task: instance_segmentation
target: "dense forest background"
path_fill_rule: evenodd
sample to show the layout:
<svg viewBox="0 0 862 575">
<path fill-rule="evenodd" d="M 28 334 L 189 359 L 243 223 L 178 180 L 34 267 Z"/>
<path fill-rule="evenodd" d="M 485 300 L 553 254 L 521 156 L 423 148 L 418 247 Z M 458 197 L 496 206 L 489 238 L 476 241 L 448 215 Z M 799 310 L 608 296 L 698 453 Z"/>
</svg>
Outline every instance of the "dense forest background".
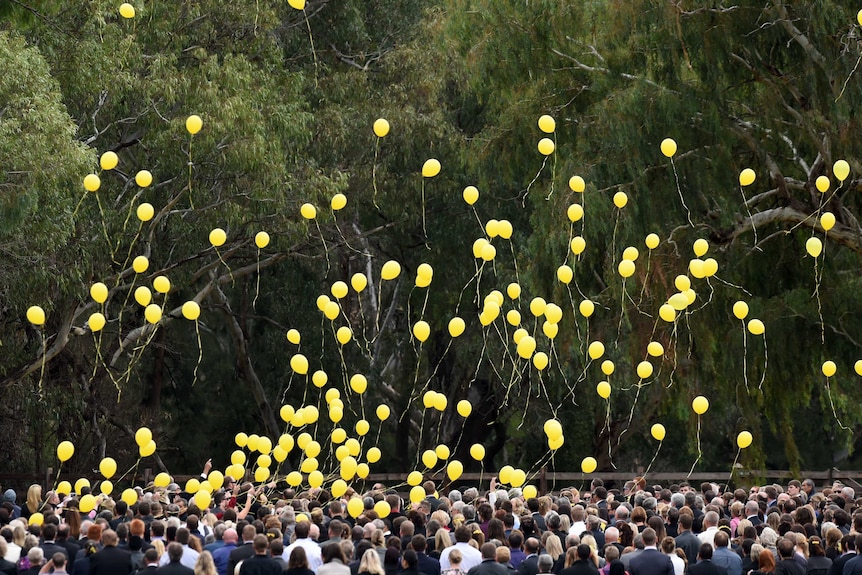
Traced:
<svg viewBox="0 0 862 575">
<path fill-rule="evenodd" d="M 357 419 L 371 423 L 362 450 L 377 444 L 384 456 L 370 470 L 405 473 L 420 468 L 422 452 L 444 443 L 469 471 L 481 467 L 467 452 L 477 441 L 487 449 L 483 468 L 579 470 L 582 457 L 595 456 L 600 471 L 645 466 L 657 452 L 649 427 L 660 421 L 668 432 L 652 469 L 716 469 L 731 469 L 739 430 L 751 430 L 755 442 L 738 458 L 743 467 L 854 468 L 862 424 L 855 362 L 862 356 L 859 196 L 862 29 L 849 2 L 594 0 L 581 2 L 472 0 L 308 0 L 303 9 L 273 0 L 134 2 L 135 18 L 121 17 L 118 2 L 96 0 L 0 2 L 0 449 L 5 471 L 38 472 L 56 463 L 56 444 L 72 439 L 77 452 L 63 470 L 86 473 L 108 454 L 128 468 L 138 457 L 135 429 L 149 426 L 158 446 L 152 465 L 177 473 L 196 472 L 207 457 L 226 467 L 238 432 L 271 437 L 308 431 L 322 444 L 321 470 L 337 469 L 329 432 L 338 425 L 354 438 Z M 697 239 L 705 239 L 719 271 L 710 277 L 690 277 L 696 299 L 669 322 L 659 319 L 659 307 L 676 293 L 676 276 L 688 274 Z M 550 363 L 542 370 L 519 356 L 506 315 L 513 308 Z M 151 294 L 164 315 L 156 327 L 147 322 L 133 292 L 161 274 L 171 279 L 170 292 Z M 318 407 L 319 421 L 300 428 L 281 420 L 282 405 Z M 535 296 L 556 304 L 563 313 L 556 330 L 529 311 Z M 731 310 L 740 299 L 765 326 L 765 335 L 751 334 Z M 542 424 L 553 416 L 562 422 L 565 444 L 550 453 Z M 359 272 L 369 285 L 338 300 L 329 290 Z M 622 279 L 618 265 L 630 245 L 639 252 L 633 275 Z M 323 393 L 337 388 L 344 418 L 334 424 Z M 486 297 L 495 289 L 504 295 L 499 317 L 488 323 Z M 472 254 L 477 238 L 490 240 L 497 254 L 487 261 Z M 427 389 L 446 395 L 446 410 L 424 407 Z M 317 308 L 321 293 L 339 303 L 332 321 Z M 396 280 L 381 280 L 381 268 L 390 259 L 402 265 Z M 464 335 L 452 338 L 446 326 L 456 314 L 466 320 Z M 181 305 L 193 299 L 201 306 L 198 321 L 184 319 Z M 430 287 L 414 285 L 423 262 L 434 268 Z M 368 378 L 367 392 L 355 394 L 348 379 L 357 372 Z M 100 170 L 99 157 L 108 150 L 118 154 L 116 169 Z M 26 321 L 32 304 L 45 308 L 44 327 Z M 494 237 L 492 219 L 511 223 L 511 238 Z M 710 399 L 709 411 L 698 417 L 690 403 L 699 394 Z M 103 330 L 93 333 L 87 323 L 94 311 L 108 318 Z M 104 305 L 89 297 L 96 281 L 109 287 Z M 371 128 L 377 118 L 387 118 L 392 131 L 379 138 Z M 544 133 L 536 123 L 545 113 L 556 119 L 554 133 Z M 304 455 L 294 448 L 280 472 L 299 466 Z M 336 340 L 337 328 L 350 325 L 354 337 L 344 346 Z M 226 243 L 215 248 L 208 238 L 215 227 L 226 231 Z M 429 158 L 440 160 L 440 175 L 422 177 Z M 480 193 L 476 204 L 465 203 L 461 192 L 472 184 Z M 593 340 L 604 343 L 604 356 L 591 361 L 588 349 Z M 307 375 L 290 367 L 298 352 L 309 361 Z M 141 188 L 134 178 L 142 169 L 153 173 L 153 183 Z M 186 117 L 200 115 L 202 131 L 189 135 Z M 81 182 L 98 172 L 100 189 L 88 193 Z M 659 149 L 667 137 L 679 146 L 671 159 Z M 147 201 L 155 217 L 139 221 L 136 208 Z M 419 319 L 430 325 L 427 341 L 412 332 Z M 543 136 L 556 144 L 548 157 L 536 150 Z M 811 237 L 823 240 L 817 258 L 805 250 Z M 316 369 L 329 374 L 323 389 L 311 382 Z M 647 359 L 655 372 L 641 379 L 636 367 Z M 828 211 L 837 223 L 826 233 L 819 217 Z M 131 267 L 139 254 L 150 260 L 143 274 Z M 754 184 L 739 185 L 744 168 L 755 170 Z M 608 401 L 595 392 L 603 379 L 612 387 Z M 590 318 L 578 310 L 586 298 L 596 303 Z M 455 408 L 464 398 L 473 406 L 466 419 Z M 348 199 L 340 211 L 329 207 L 336 193 Z M 384 423 L 374 413 L 381 403 L 392 409 Z M 317 207 L 314 220 L 300 214 L 305 202 Z M 663 345 L 658 358 L 646 354 L 651 340 Z M 572 191 L 571 176 L 583 177 L 585 191 Z M 820 368 L 829 359 L 838 369 L 829 379 Z M 578 255 L 569 246 L 576 235 L 587 247 Z M 261 230 L 272 239 L 263 249 L 254 240 Z M 643 243 L 650 232 L 661 238 L 654 250 Z M 284 336 L 293 328 L 302 336 L 298 346 Z M 513 281 L 522 289 L 516 300 L 506 294 Z M 599 368 L 606 359 L 615 362 L 609 377 Z M 623 209 L 614 204 L 619 191 L 629 200 Z M 849 177 L 833 166 L 848 161 Z"/>
</svg>

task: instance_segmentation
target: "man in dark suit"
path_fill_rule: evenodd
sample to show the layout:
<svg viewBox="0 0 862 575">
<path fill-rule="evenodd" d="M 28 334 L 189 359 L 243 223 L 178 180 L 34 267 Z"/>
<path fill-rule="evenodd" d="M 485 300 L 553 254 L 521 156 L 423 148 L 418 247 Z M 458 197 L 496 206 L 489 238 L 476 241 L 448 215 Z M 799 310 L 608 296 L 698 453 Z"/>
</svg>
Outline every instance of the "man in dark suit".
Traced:
<svg viewBox="0 0 862 575">
<path fill-rule="evenodd" d="M 143 560 L 143 566 L 137 571 L 135 575 L 153 575 L 159 566 L 159 556 L 157 551 L 153 546 L 144 553 Z"/>
<path fill-rule="evenodd" d="M 519 564 L 518 571 L 519 575 L 537 575 L 539 570 L 538 567 L 538 555 L 540 547 L 540 543 L 538 539 L 530 537 L 525 543 L 525 548 L 526 558 Z"/>
<path fill-rule="evenodd" d="M 674 575 L 674 569 L 673 564 L 669 556 L 658 550 L 656 545 L 657 539 L 657 535 L 654 529 L 648 527 L 641 533 L 644 545 L 644 551 L 631 559 L 629 567 L 630 575 Z"/>
<path fill-rule="evenodd" d="M 130 551 L 117 548 L 119 540 L 117 533 L 109 529 L 103 532 L 101 537 L 102 549 L 90 556 L 90 562 L 89 575 L 128 575 L 133 572 L 131 556 Z"/>
<path fill-rule="evenodd" d="M 571 565 L 560 572 L 560 575 L 597 575 L 598 571 L 594 564 L 590 559 L 591 553 L 591 547 L 586 544 L 580 544 L 575 548 L 569 548 L 567 551 L 567 560 L 573 555 L 577 558 Z"/>
<path fill-rule="evenodd" d="M 713 547 L 709 543 L 705 543 L 700 546 L 698 557 L 698 562 L 695 564 L 690 564 L 688 568 L 688 575 L 727 575 L 727 570 L 712 563 Z"/>
<path fill-rule="evenodd" d="M 682 549 L 686 555 L 689 566 L 695 565 L 697 558 L 701 543 L 698 537 L 692 531 L 693 517 L 685 513 L 680 513 L 678 523 L 678 527 L 680 532 L 675 539 L 676 547 Z"/>
<path fill-rule="evenodd" d="M 229 555 L 227 571 L 227 575 L 233 575 L 237 564 L 242 561 L 251 557 L 255 554 L 253 546 L 253 541 L 257 533 L 254 525 L 246 525 L 243 529 L 242 534 L 243 544 L 238 546 L 232 550 Z"/>
<path fill-rule="evenodd" d="M 40 545 L 46 558 L 52 558 L 54 554 L 59 552 L 63 554 L 68 561 L 69 556 L 66 548 L 56 543 L 56 538 L 58 530 L 57 526 L 51 523 L 45 523 L 42 528 L 42 533 L 43 541 Z"/>
<path fill-rule="evenodd" d="M 175 542 L 170 542 L 166 550 L 169 560 L 167 564 L 157 568 L 153 573 L 155 575 L 194 575 L 194 570 L 185 566 L 180 562 L 182 558 L 184 550 L 182 545 Z"/>
<path fill-rule="evenodd" d="M 805 570 L 798 562 L 794 560 L 795 546 L 794 542 L 786 538 L 781 538 L 776 545 L 778 552 L 779 559 L 774 571 L 775 575 L 805 575 Z M 845 572 L 847 571 L 845 565 Z"/>
<path fill-rule="evenodd" d="M 854 535 L 846 535 L 841 538 L 841 547 L 845 552 L 834 560 L 828 575 L 842 575 L 844 566 L 851 560 L 858 560 L 859 555 L 857 555 L 856 548 L 857 543 L 862 544 L 862 534 Z"/>
<path fill-rule="evenodd" d="M 751 522 L 754 527 L 763 523 L 759 515 L 759 506 L 757 501 L 751 500 L 746 502 L 744 510 L 745 514 L 747 520 Z"/>
<path fill-rule="evenodd" d="M 254 551 L 254 555 L 244 560 L 240 569 L 240 575 L 283 575 L 282 567 L 267 555 L 268 547 L 268 540 L 266 535 L 259 534 L 254 537 L 252 546 Z"/>
<path fill-rule="evenodd" d="M 508 570 L 505 566 L 496 561 L 496 545 L 492 543 L 486 543 L 481 546 L 482 563 L 473 567 L 468 571 L 468 575 L 509 575 Z M 425 574 L 419 563 L 419 572 Z"/>
<path fill-rule="evenodd" d="M 543 532 L 547 529 L 544 518 L 539 512 L 540 506 L 539 500 L 536 498 L 531 498 L 527 500 L 527 505 L 535 524 L 537 530 Z"/>
<path fill-rule="evenodd" d="M 418 562 L 417 566 L 420 573 L 427 575 L 441 575 L 441 569 L 439 561 L 431 557 L 426 554 L 427 542 L 425 535 L 414 535 L 411 541 L 411 547 L 417 554 Z"/>
</svg>

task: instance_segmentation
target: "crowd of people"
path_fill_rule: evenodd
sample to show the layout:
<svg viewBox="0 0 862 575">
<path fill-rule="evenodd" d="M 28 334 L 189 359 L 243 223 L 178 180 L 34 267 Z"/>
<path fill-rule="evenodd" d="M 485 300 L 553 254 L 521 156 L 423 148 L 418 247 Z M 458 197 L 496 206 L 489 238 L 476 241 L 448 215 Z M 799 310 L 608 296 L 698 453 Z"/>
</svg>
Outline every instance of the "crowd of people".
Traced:
<svg viewBox="0 0 862 575">
<path fill-rule="evenodd" d="M 136 503 L 99 496 L 99 507 L 86 514 L 78 510 L 79 497 L 88 494 L 42 493 L 40 485 L 32 485 L 23 499 L 11 489 L 5 491 L 0 509 L 0 574 L 115 575 L 143 574 L 198 575 L 542 575 L 861 575 L 862 511 L 852 488 L 836 483 L 818 490 L 810 480 L 731 490 L 718 484 L 651 486 L 641 477 L 615 489 L 596 478 L 584 491 L 573 488 L 526 499 L 519 489 L 500 489 L 492 478 L 488 492 L 471 487 L 439 494 L 433 481 L 423 483 L 425 498 L 405 503 L 396 491 L 379 484 L 363 494 L 349 490 L 338 498 L 323 488 L 297 490 L 272 483 L 266 485 L 238 484 L 227 477 L 224 486 L 213 494 L 211 506 L 201 510 L 177 484 L 138 490 Z M 363 505 L 347 505 L 357 496 Z"/>
</svg>

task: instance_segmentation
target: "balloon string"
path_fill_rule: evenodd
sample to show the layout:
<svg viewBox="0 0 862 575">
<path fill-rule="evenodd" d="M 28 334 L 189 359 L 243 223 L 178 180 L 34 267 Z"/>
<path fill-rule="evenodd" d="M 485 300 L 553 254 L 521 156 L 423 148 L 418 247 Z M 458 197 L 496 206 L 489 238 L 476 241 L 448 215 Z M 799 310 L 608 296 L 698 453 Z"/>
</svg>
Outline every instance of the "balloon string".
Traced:
<svg viewBox="0 0 862 575">
<path fill-rule="evenodd" d="M 192 187 L 193 164 L 192 153 L 192 147 L 194 139 L 194 135 L 191 135 L 190 137 L 187 155 L 188 159 L 187 166 L 188 164 L 188 180 L 189 202 L 190 207 L 193 211 L 195 209 L 193 200 Z"/>
<path fill-rule="evenodd" d="M 754 247 L 757 247 L 758 242 L 757 229 L 755 224 L 753 218 L 749 205 L 748 205 L 744 190 L 741 185 L 739 188 L 743 201 L 743 206 L 745 207 L 748 217 L 748 218 L 752 225 L 752 229 L 754 240 Z"/>
<path fill-rule="evenodd" d="M 520 285 L 520 278 L 517 260 L 514 248 L 514 244 L 509 240 L 510 251 L 511 251 L 516 282 Z"/>
<path fill-rule="evenodd" d="M 860 55 L 850 73 L 846 79 L 838 96 L 836 97 L 835 102 L 837 102 L 843 95 L 850 80 L 855 73 L 857 69 L 862 61 L 862 55 Z"/>
<path fill-rule="evenodd" d="M 230 267 L 224 259 L 218 247 L 214 246 L 216 252 L 220 261 L 226 268 L 228 272 L 231 279 L 232 285 L 235 283 L 235 279 L 233 275 Z"/>
<path fill-rule="evenodd" d="M 523 193 L 522 202 L 522 207 L 525 207 L 526 199 L 529 194 L 531 188 L 535 183 L 541 175 L 544 169 L 547 162 L 548 156 L 544 156 L 542 164 L 538 171 L 534 177 L 529 183 Z"/>
<path fill-rule="evenodd" d="M 626 278 L 623 276 L 621 284 L 620 307 L 620 315 L 618 325 L 618 330 L 616 335 L 615 344 L 618 344 L 621 333 L 622 325 L 625 315 L 625 297 L 627 293 L 626 288 Z"/>
<path fill-rule="evenodd" d="M 618 448 L 623 437 L 630 428 L 633 417 L 639 398 L 639 396 L 643 387 L 643 381 L 641 378 L 636 385 L 636 394 L 630 412 L 626 426 L 619 434 L 617 440 L 617 446 Z"/>
<path fill-rule="evenodd" d="M 326 261 L 327 263 L 326 275 L 328 275 L 330 271 L 331 267 L 329 255 L 328 248 L 327 244 L 318 222 L 317 218 L 314 218 L 314 222 L 321 239 L 324 248 Z"/>
<path fill-rule="evenodd" d="M 82 204 L 86 198 L 89 193 L 91 193 L 86 190 L 85 190 L 77 204 L 74 211 L 73 210 L 72 219 L 74 220 Z"/>
<path fill-rule="evenodd" d="M 727 485 L 729 486 L 733 477 L 734 472 L 740 455 L 741 454 L 742 448 L 738 448 L 735 458 L 731 467 L 730 473 L 727 481 Z"/>
<path fill-rule="evenodd" d="M 115 259 L 115 253 L 112 247 L 108 231 L 104 213 L 100 197 L 98 193 L 96 195 L 97 203 L 99 210 L 101 218 L 101 224 L 104 236 L 108 247 L 110 252 L 112 262 L 117 263 Z"/>
<path fill-rule="evenodd" d="M 372 166 L 372 177 L 373 195 L 372 200 L 374 205 L 376 209 L 380 209 L 377 203 L 377 199 L 378 190 L 377 186 L 376 175 L 377 163 L 379 155 L 380 137 L 377 137 L 375 144 L 374 159 Z"/>
<path fill-rule="evenodd" d="M 749 386 L 747 368 L 747 354 L 748 350 L 747 341 L 747 330 L 743 319 L 742 321 L 743 349 L 744 352 L 743 357 L 743 369 L 744 383 L 746 388 L 746 392 L 749 393 Z"/>
<path fill-rule="evenodd" d="M 608 439 L 607 443 L 608 449 L 608 456 L 610 465 L 615 469 L 617 469 L 612 459 L 612 443 L 610 435 L 611 433 L 610 423 L 611 413 L 610 399 L 609 397 L 605 399 L 606 403 L 606 413 L 605 424 L 604 429 L 607 429 L 608 435 Z M 608 378 L 608 382 L 610 383 L 610 378 Z"/>
<path fill-rule="evenodd" d="M 645 472 L 642 475 L 643 478 L 646 478 L 653 464 L 656 460 L 659 453 L 663 444 L 663 440 L 658 442 L 659 443 L 655 453 L 652 459 L 648 465 Z"/>
<path fill-rule="evenodd" d="M 815 287 L 814 294 L 816 299 L 821 332 L 821 345 L 825 345 L 825 325 L 823 317 L 820 289 L 822 279 L 823 269 L 825 266 L 825 256 L 826 244 L 824 241 L 822 249 L 822 259 L 824 265 L 820 265 L 820 257 L 815 258 L 814 277 L 815 275 Z"/>
<path fill-rule="evenodd" d="M 634 305 L 638 308 L 642 304 L 644 295 L 647 286 L 650 270 L 651 272 L 651 256 L 652 250 L 648 250 L 647 255 L 647 262 L 645 275 L 640 292 L 638 302 Z"/>
<path fill-rule="evenodd" d="M 841 429 L 843 430 L 850 431 L 850 428 L 844 425 L 838 416 L 834 403 L 831 391 L 830 382 L 830 378 L 826 376 L 826 388 L 833 416 Z"/>
<path fill-rule="evenodd" d="M 764 365 L 762 374 L 758 389 L 762 392 L 763 383 L 764 385 L 767 370 L 768 362 L 768 358 L 767 341 L 765 333 L 763 334 L 764 354 Z"/>
<path fill-rule="evenodd" d="M 424 243 L 425 247 L 429 250 L 431 249 L 428 243 L 428 237 L 426 225 L 426 209 L 425 186 L 425 179 L 423 176 L 421 187 L 421 196 L 422 218 L 422 227 Z"/>
<path fill-rule="evenodd" d="M 672 157 L 670 157 L 670 162 L 674 173 L 677 190 L 681 201 L 682 205 L 686 211 L 687 215 L 687 219 L 690 226 L 695 227 L 691 219 L 691 213 L 685 201 L 683 194 L 681 190 L 680 183 L 675 163 Z"/>
<path fill-rule="evenodd" d="M 550 199 L 554 192 L 556 176 L 556 169 L 557 159 L 556 161 L 557 154 L 553 154 L 552 165 L 552 176 L 550 186 L 550 190 L 548 194 L 545 198 L 546 201 L 550 200 Z M 557 142 L 556 131 L 553 134 L 554 145 L 554 149 L 556 150 Z"/>
<path fill-rule="evenodd" d="M 197 380 L 198 370 L 201 364 L 202 360 L 202 348 L 201 337 L 199 327 L 199 322 L 197 318 L 194 321 L 195 326 L 195 330 L 197 338 L 197 342 L 199 353 L 198 357 L 193 373 L 193 380 L 192 387 L 194 387 Z"/>
<path fill-rule="evenodd" d="M 259 247 L 257 251 L 256 268 L 256 276 L 255 295 L 252 303 L 252 307 L 256 312 L 256 303 L 258 299 L 259 295 L 260 279 L 260 255 L 261 251 Z"/>
<path fill-rule="evenodd" d="M 41 400 L 43 397 L 43 384 L 46 367 L 47 343 L 44 326 L 40 326 L 42 354 L 42 358 L 38 383 L 38 395 Z"/>
<path fill-rule="evenodd" d="M 308 34 L 310 43 L 310 47 L 312 52 L 314 64 L 315 72 L 315 87 L 318 88 L 318 77 L 319 73 L 318 68 L 318 60 L 314 44 L 310 23 L 306 9 L 303 6 L 303 12 L 307 26 Z"/>
<path fill-rule="evenodd" d="M 697 417 L 697 457 L 693 464 L 687 477 L 690 478 L 697 464 L 702 458 L 701 443 L 700 437 L 701 431 L 701 418 L 699 414 Z"/>
</svg>

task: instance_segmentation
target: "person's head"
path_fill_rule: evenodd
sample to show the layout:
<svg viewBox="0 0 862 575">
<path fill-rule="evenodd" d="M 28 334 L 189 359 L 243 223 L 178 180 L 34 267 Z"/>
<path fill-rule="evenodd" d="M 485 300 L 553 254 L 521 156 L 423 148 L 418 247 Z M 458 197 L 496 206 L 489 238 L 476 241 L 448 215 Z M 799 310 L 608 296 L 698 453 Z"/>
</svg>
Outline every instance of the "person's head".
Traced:
<svg viewBox="0 0 862 575">
<path fill-rule="evenodd" d="M 774 555 L 771 551 L 767 549 L 763 549 L 758 556 L 758 569 L 763 572 L 774 572 L 776 564 Z"/>
<path fill-rule="evenodd" d="M 178 563 L 182 557 L 183 553 L 183 546 L 176 542 L 172 542 L 168 544 L 166 551 L 168 555 L 169 561 L 172 563 Z"/>
<path fill-rule="evenodd" d="M 243 527 L 242 532 L 242 538 L 244 543 L 252 542 L 254 538 L 257 534 L 257 531 L 254 525 L 249 524 Z M 179 529 L 178 534 L 179 536 Z"/>
<path fill-rule="evenodd" d="M 553 559 L 548 555 L 540 555 L 538 558 L 538 572 L 543 574 L 550 573 L 553 566 Z"/>
<path fill-rule="evenodd" d="M 713 548 L 711 544 L 707 543 L 703 543 L 700 547 L 698 553 L 698 558 L 701 560 L 711 560 L 713 555 Z"/>
<path fill-rule="evenodd" d="M 410 569 L 415 569 L 418 563 L 418 557 L 415 551 L 411 549 L 406 549 L 402 554 L 402 565 L 405 570 Z"/>
<path fill-rule="evenodd" d="M 716 548 L 720 548 L 727 547 L 729 543 L 729 537 L 727 533 L 722 529 L 715 534 L 714 539 L 714 544 Z"/>
<path fill-rule="evenodd" d="M 535 538 L 531 537 L 526 540 L 525 545 L 525 552 L 528 554 L 534 554 L 539 552 L 540 546 L 540 541 Z"/>
<path fill-rule="evenodd" d="M 495 558 L 497 562 L 505 565 L 509 563 L 511 559 L 511 555 L 510 550 L 506 545 L 502 545 L 496 548 L 496 553 Z"/>
<path fill-rule="evenodd" d="M 103 546 L 108 547 L 115 547 L 118 545 L 119 539 L 115 531 L 108 529 L 103 532 L 101 536 L 101 541 Z"/>
<path fill-rule="evenodd" d="M 776 547 L 777 547 L 778 552 L 780 559 L 785 559 L 792 558 L 794 553 L 795 545 L 795 541 L 785 537 L 778 540 Z"/>
<path fill-rule="evenodd" d="M 455 528 L 455 538 L 456 542 L 461 543 L 465 543 L 469 541 L 472 537 L 472 530 L 467 526 L 462 524 Z"/>
<path fill-rule="evenodd" d="M 645 547 L 655 546 L 656 544 L 657 538 L 655 530 L 649 527 L 647 527 L 641 534 L 643 541 Z"/>
<path fill-rule="evenodd" d="M 57 531 L 57 526 L 51 523 L 43 523 L 41 534 L 44 541 L 53 541 L 56 539 Z"/>
<path fill-rule="evenodd" d="M 345 558 L 340 546 L 335 544 L 330 545 L 325 545 L 321 550 L 321 554 L 323 563 L 329 563 L 335 560 L 337 560 L 344 564 Z"/>
<path fill-rule="evenodd" d="M 307 554 L 304 548 L 300 546 L 296 546 L 291 552 L 288 561 L 288 567 L 292 569 L 307 569 L 309 566 Z"/>
<path fill-rule="evenodd" d="M 267 553 L 268 545 L 268 539 L 266 535 L 262 534 L 256 534 L 253 539 L 253 543 L 252 543 L 254 552 L 258 555 L 264 555 Z"/>
<path fill-rule="evenodd" d="M 461 551 L 457 549 L 453 549 L 449 554 L 448 558 L 450 565 L 460 565 L 463 560 L 463 555 Z"/>
<path fill-rule="evenodd" d="M 31 565 L 42 565 L 44 561 L 44 552 L 39 546 L 31 547 L 27 553 L 27 558 Z"/>
<path fill-rule="evenodd" d="M 483 560 L 495 560 L 496 556 L 496 545 L 489 542 L 482 545 L 480 549 L 481 555 Z"/>
</svg>

